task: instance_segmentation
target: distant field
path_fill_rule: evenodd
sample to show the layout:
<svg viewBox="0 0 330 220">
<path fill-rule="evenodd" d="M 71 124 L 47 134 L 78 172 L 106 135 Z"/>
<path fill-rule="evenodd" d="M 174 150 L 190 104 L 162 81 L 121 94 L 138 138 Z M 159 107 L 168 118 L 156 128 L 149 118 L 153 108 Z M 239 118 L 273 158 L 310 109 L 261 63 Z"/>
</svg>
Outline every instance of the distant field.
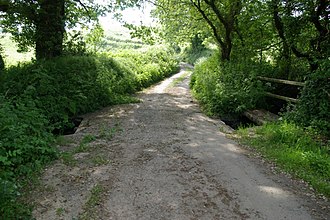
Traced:
<svg viewBox="0 0 330 220">
<path fill-rule="evenodd" d="M 31 60 L 33 57 L 34 59 L 34 52 L 32 51 L 25 53 L 21 53 L 17 52 L 18 47 L 17 47 L 16 43 L 12 41 L 9 34 L 2 34 L 3 38 L 0 39 L 1 44 L 3 47 L 4 52 L 3 55 L 5 62 L 6 67 L 18 64 L 20 62 L 32 61 Z"/>
<path fill-rule="evenodd" d="M 109 29 L 105 31 L 105 36 L 98 52 L 112 52 L 125 49 L 139 49 L 143 47 L 147 47 L 149 46 L 136 39 L 131 39 L 128 28 L 121 27 L 117 25 L 113 29 L 109 30 Z M 2 38 L 0 38 L 0 42 L 4 49 L 3 55 L 5 62 L 6 67 L 13 66 L 11 65 L 16 65 L 20 62 L 26 62 L 30 61 L 35 57 L 33 49 L 26 53 L 21 53 L 17 52 L 18 48 L 16 43 L 10 38 L 10 34 L 1 34 Z"/>
</svg>

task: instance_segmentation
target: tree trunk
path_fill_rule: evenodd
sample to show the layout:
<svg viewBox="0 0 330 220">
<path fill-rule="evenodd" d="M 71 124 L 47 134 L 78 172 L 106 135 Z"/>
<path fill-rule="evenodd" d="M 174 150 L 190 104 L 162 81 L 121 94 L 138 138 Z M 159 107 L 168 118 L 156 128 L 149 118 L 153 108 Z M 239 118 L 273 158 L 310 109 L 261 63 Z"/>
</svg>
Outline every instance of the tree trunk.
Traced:
<svg viewBox="0 0 330 220">
<path fill-rule="evenodd" d="M 230 61 L 231 47 L 232 49 L 231 41 L 229 44 L 225 44 L 225 45 L 221 47 L 221 60 L 224 61 Z"/>
<path fill-rule="evenodd" d="M 0 71 L 4 69 L 5 67 L 4 59 L 3 58 L 1 53 L 0 56 Z"/>
<path fill-rule="evenodd" d="M 36 23 L 36 60 L 45 59 L 50 59 L 62 55 L 63 43 L 64 34 L 65 30 L 65 18 L 64 20 L 65 12 L 65 0 L 41 0 L 40 7 L 40 11 L 37 18 Z"/>
</svg>

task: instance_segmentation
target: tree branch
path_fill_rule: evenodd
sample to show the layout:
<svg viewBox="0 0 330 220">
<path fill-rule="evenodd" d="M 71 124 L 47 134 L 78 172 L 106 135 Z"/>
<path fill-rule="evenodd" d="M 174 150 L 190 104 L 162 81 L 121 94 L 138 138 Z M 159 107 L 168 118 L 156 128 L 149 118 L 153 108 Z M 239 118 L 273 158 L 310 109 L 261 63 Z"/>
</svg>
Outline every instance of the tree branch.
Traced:
<svg viewBox="0 0 330 220">
<path fill-rule="evenodd" d="M 87 16 L 88 16 L 90 20 L 92 20 L 92 16 L 91 18 L 90 13 L 87 7 L 84 3 L 81 2 L 81 0 L 72 0 L 78 3 L 83 7 L 87 14 Z"/>
<path fill-rule="evenodd" d="M 314 9 L 311 16 L 311 20 L 315 27 L 319 32 L 321 36 L 324 36 L 329 33 L 329 31 L 326 27 L 322 26 L 322 25 L 319 19 L 322 14 L 322 12 L 326 12 L 327 4 L 327 0 L 319 0 L 318 6 L 315 12 Z M 327 19 L 326 17 L 325 19 Z"/>
<path fill-rule="evenodd" d="M 311 41 L 311 46 L 315 48 L 316 50 L 320 52 L 322 50 L 321 48 L 321 44 L 322 42 L 327 40 L 329 36 L 329 31 L 325 25 L 324 27 L 321 23 L 320 18 L 323 12 L 324 13 L 326 14 L 327 3 L 326 0 L 319 0 L 318 6 L 316 10 L 312 10 L 310 20 L 314 25 L 319 34 L 319 36 L 312 40 Z M 324 19 L 327 21 L 325 22 L 327 25 L 328 21 L 328 18 L 326 15 Z M 315 45 L 316 47 L 316 48 L 314 47 Z"/>
<path fill-rule="evenodd" d="M 213 34 L 216 39 L 221 46 L 222 47 L 226 46 L 225 45 L 218 33 L 216 27 L 208 17 L 205 12 L 205 11 L 202 10 L 200 0 L 197 0 L 197 4 L 194 0 L 190 0 L 190 1 L 193 5 L 198 11 L 202 16 L 204 19 L 208 24 L 212 30 L 213 32 Z"/>
<path fill-rule="evenodd" d="M 273 17 L 274 19 L 275 27 L 278 33 L 280 38 L 282 39 L 284 44 L 284 48 L 290 48 L 297 58 L 306 58 L 308 61 L 311 67 L 311 69 L 315 70 L 317 67 L 314 59 L 311 55 L 310 53 L 305 53 L 298 50 L 293 43 L 291 43 L 289 44 L 284 32 L 284 25 L 279 14 L 279 7 L 278 9 L 279 0 L 272 0 Z"/>
<path fill-rule="evenodd" d="M 206 4 L 208 4 L 215 13 L 220 22 L 225 25 L 226 21 L 224 17 L 222 15 L 218 8 L 216 6 L 214 0 L 204 0 Z"/>
</svg>

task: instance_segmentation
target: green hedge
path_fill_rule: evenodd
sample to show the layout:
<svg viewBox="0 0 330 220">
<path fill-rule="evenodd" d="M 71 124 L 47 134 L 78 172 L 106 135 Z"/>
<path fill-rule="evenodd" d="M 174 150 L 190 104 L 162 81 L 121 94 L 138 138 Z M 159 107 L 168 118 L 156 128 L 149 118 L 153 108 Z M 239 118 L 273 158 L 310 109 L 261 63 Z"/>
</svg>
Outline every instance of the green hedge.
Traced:
<svg viewBox="0 0 330 220">
<path fill-rule="evenodd" d="M 287 114 L 287 118 L 292 121 L 302 126 L 306 127 L 310 127 L 320 132 L 330 138 L 330 72 L 330 60 L 325 60 L 320 64 L 320 68 L 309 76 L 306 82 L 306 85 L 303 89 L 298 103 L 293 110 Z"/>
<path fill-rule="evenodd" d="M 131 93 L 135 91 L 134 83 L 135 79 L 134 75 L 112 58 L 102 57 L 62 57 L 50 61 L 30 63 L 11 68 L 4 72 L 2 78 L 1 89 L 9 97 L 15 98 L 20 96 L 29 88 L 31 98 L 36 101 L 36 106 L 50 121 L 58 129 L 68 122 L 68 118 L 78 114 L 86 113 L 115 102 L 116 96 Z"/>
<path fill-rule="evenodd" d="M 214 54 L 213 56 L 197 64 L 193 73 L 190 85 L 196 98 L 200 101 L 203 107 L 208 114 L 235 117 L 247 109 L 251 109 L 258 105 L 261 105 L 264 96 L 263 93 L 264 89 L 260 81 L 256 79 L 256 75 L 259 69 L 262 68 L 253 63 L 243 62 L 233 62 L 220 64 L 219 54 Z"/>
<path fill-rule="evenodd" d="M 111 54 L 115 59 L 122 63 L 132 71 L 136 75 L 137 79 L 137 89 L 141 89 L 147 87 L 160 80 L 173 74 L 178 71 L 178 61 L 174 57 L 174 51 L 168 50 L 170 49 L 159 47 L 161 48 L 154 48 L 147 50 L 137 50 L 133 52 L 129 50 L 124 50 L 120 52 L 115 54 Z"/>
<path fill-rule="evenodd" d="M 30 88 L 21 96 L 15 100 L 6 98 L 0 94 L 0 183 L 0 216 L 4 219 L 16 219 L 15 216 L 22 216 L 29 215 L 23 207 L 15 201 L 19 194 L 19 188 L 20 184 L 17 183 L 16 178 L 21 178 L 34 172 L 38 171 L 43 164 L 57 157 L 57 152 L 53 146 L 54 138 L 50 132 L 49 123 L 47 119 L 36 106 L 35 102 L 30 96 L 31 89 Z"/>
</svg>

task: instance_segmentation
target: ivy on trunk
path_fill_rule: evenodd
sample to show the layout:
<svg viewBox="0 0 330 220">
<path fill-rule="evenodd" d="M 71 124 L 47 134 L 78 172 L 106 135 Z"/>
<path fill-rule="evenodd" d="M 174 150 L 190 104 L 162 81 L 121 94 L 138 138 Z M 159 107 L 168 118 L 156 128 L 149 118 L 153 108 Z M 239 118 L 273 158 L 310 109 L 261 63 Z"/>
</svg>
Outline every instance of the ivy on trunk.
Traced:
<svg viewBox="0 0 330 220">
<path fill-rule="evenodd" d="M 36 20 L 36 56 L 37 60 L 42 59 L 48 59 L 62 55 L 63 44 L 63 40 L 65 29 L 65 0 L 43 0 L 40 4 L 40 11 Z"/>
</svg>

